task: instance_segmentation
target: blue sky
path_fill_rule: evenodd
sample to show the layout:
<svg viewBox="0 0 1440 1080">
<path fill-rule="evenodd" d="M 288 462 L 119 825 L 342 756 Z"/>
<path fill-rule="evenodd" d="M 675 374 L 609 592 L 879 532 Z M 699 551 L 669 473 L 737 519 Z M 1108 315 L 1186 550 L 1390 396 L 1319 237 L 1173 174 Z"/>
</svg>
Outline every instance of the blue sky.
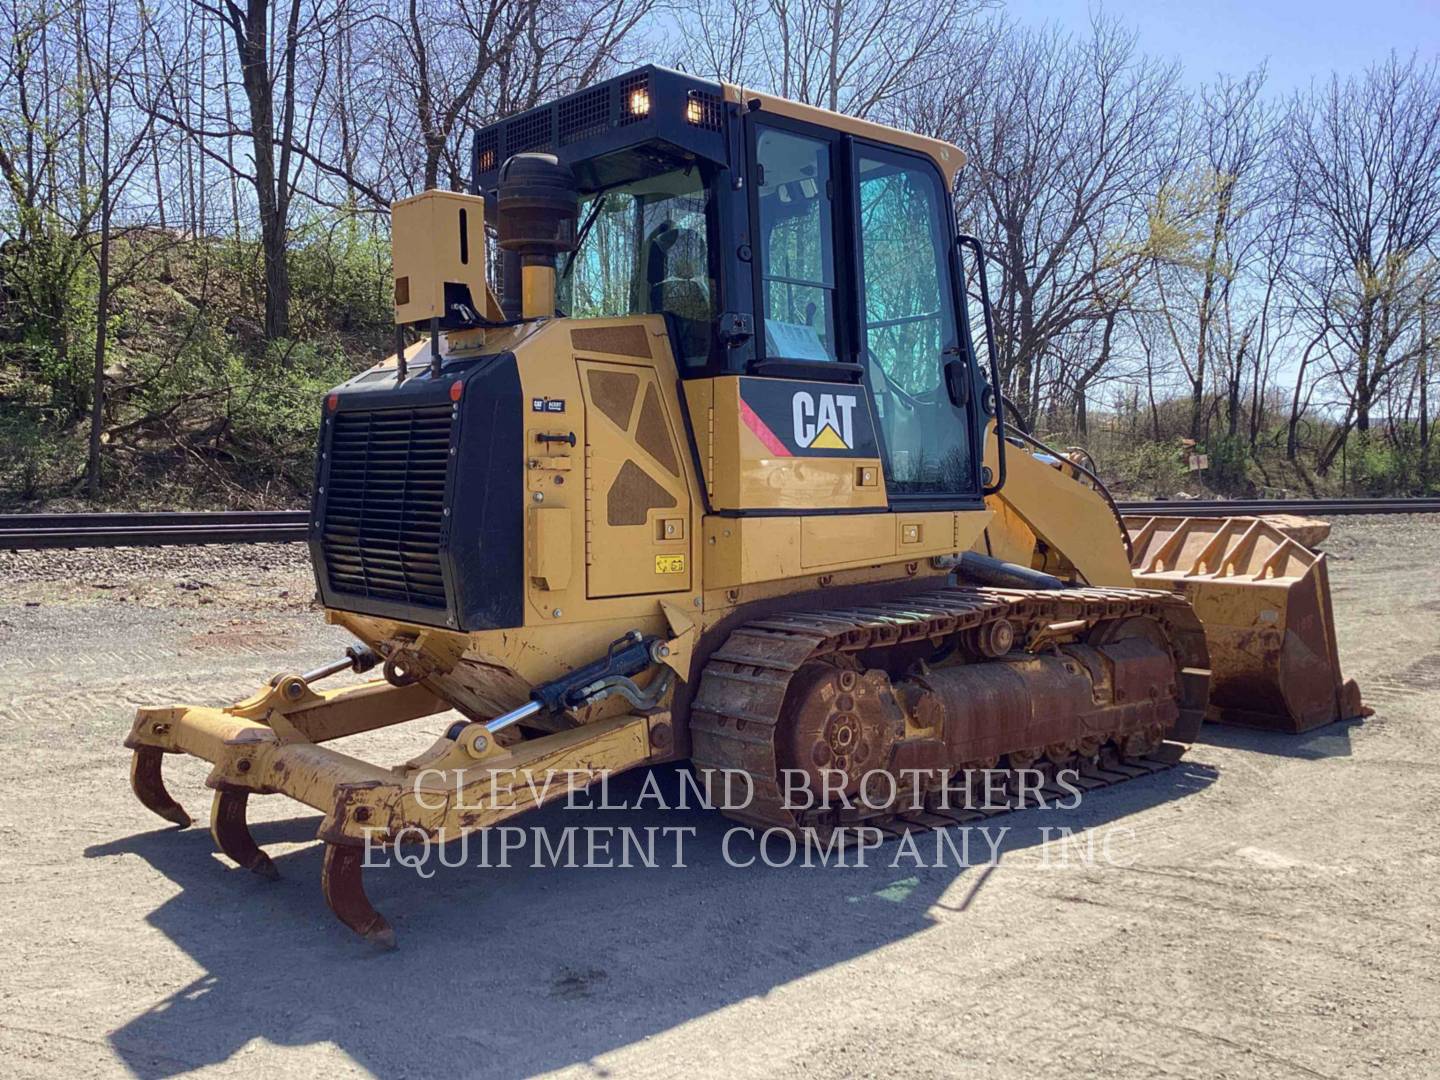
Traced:
<svg viewBox="0 0 1440 1080">
<path fill-rule="evenodd" d="M 1330 71 L 1357 72 L 1396 49 L 1404 56 L 1417 49 L 1424 58 L 1440 54 L 1440 0 L 1369 0 L 1361 3 L 1329 0 L 1107 0 L 1102 9 L 1138 31 L 1140 45 L 1146 52 L 1183 61 L 1188 82 L 1199 83 L 1222 71 L 1240 75 L 1269 58 L 1270 89 L 1284 93 L 1328 76 Z M 1089 0 L 1006 0 L 1005 9 L 1015 18 L 1030 23 L 1055 22 L 1067 28 L 1084 29 L 1096 4 Z"/>
</svg>

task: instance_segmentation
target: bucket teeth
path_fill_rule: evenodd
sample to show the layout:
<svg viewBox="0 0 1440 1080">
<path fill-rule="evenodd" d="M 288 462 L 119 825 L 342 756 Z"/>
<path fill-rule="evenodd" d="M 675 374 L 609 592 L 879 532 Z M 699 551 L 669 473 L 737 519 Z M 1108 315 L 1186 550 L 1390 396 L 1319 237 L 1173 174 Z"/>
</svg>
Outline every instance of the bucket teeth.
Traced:
<svg viewBox="0 0 1440 1080">
<path fill-rule="evenodd" d="M 322 889 L 328 905 L 341 921 L 371 944 L 382 949 L 394 949 L 396 942 L 393 928 L 373 907 L 365 894 L 362 878 L 363 857 L 361 848 L 327 842 L 322 869 Z"/>
<path fill-rule="evenodd" d="M 256 843 L 249 831 L 246 819 L 248 791 L 221 790 L 216 792 L 212 804 L 210 828 L 213 839 L 222 852 L 239 865 L 269 880 L 277 880 L 280 876 L 271 859 Z"/>
<path fill-rule="evenodd" d="M 143 805 L 160 816 L 182 828 L 192 825 L 192 818 L 169 794 L 164 785 L 162 770 L 163 751 L 156 747 L 142 746 L 134 749 L 130 773 L 132 790 Z"/>
<path fill-rule="evenodd" d="M 1211 668 L 1210 720 L 1291 733 L 1304 732 L 1334 721 L 1366 715 L 1358 687 L 1341 673 L 1326 559 L 1262 518 L 1127 517 L 1134 544 L 1133 570 L 1136 584 L 1175 591 L 1187 596 L 1204 626 Z"/>
</svg>

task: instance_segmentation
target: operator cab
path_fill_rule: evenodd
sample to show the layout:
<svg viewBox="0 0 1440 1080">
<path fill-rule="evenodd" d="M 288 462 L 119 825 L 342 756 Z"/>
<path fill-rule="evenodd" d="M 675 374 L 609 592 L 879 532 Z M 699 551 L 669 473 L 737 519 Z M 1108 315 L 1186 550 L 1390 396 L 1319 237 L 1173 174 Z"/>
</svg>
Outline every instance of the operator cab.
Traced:
<svg viewBox="0 0 1440 1080">
<path fill-rule="evenodd" d="M 664 314 L 681 374 L 685 380 L 741 374 L 743 387 L 765 389 L 755 379 L 862 386 L 893 504 L 947 507 L 978 504 L 983 484 L 978 454 L 992 402 L 972 344 L 950 189 L 964 155 L 937 140 L 649 66 L 478 131 L 474 151 L 474 193 L 494 199 L 502 162 L 518 152 L 552 152 L 576 177 L 581 199 L 576 251 L 557 260 L 556 311 L 577 318 Z M 518 271 L 514 256 L 501 254 L 496 274 L 507 315 L 518 309 Z"/>
</svg>

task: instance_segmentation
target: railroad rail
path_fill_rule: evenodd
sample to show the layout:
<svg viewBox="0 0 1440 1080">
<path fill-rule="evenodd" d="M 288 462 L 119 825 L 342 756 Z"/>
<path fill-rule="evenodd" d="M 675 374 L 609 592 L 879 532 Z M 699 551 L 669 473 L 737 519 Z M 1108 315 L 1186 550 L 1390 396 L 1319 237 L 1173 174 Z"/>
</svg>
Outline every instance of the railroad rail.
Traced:
<svg viewBox="0 0 1440 1080">
<path fill-rule="evenodd" d="M 309 537 L 309 512 L 303 511 L 198 512 L 0 514 L 0 550 L 256 543 L 263 542 L 301 542 Z M 1440 497 L 1423 498 L 1355 498 L 1272 500 L 1162 500 L 1118 502 L 1120 512 L 1133 515 L 1242 516 L 1282 513 L 1327 516 L 1361 514 L 1440 513 Z"/>
</svg>

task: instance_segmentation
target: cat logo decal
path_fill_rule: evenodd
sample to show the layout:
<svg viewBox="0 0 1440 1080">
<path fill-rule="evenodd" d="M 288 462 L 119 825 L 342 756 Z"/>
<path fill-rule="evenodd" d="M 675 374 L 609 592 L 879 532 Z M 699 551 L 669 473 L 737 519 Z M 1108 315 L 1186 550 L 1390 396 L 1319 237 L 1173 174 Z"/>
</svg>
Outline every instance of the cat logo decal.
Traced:
<svg viewBox="0 0 1440 1080">
<path fill-rule="evenodd" d="M 877 457 L 879 452 L 869 401 L 862 387 L 814 381 L 745 377 L 740 380 L 740 420 L 763 445 L 767 454 L 776 457 L 809 456 Z"/>
<path fill-rule="evenodd" d="M 792 410 L 794 441 L 800 447 L 808 449 L 848 450 L 854 447 L 854 413 L 859 398 L 853 394 L 822 393 L 814 395 L 807 391 L 798 391 L 792 397 Z"/>
</svg>

